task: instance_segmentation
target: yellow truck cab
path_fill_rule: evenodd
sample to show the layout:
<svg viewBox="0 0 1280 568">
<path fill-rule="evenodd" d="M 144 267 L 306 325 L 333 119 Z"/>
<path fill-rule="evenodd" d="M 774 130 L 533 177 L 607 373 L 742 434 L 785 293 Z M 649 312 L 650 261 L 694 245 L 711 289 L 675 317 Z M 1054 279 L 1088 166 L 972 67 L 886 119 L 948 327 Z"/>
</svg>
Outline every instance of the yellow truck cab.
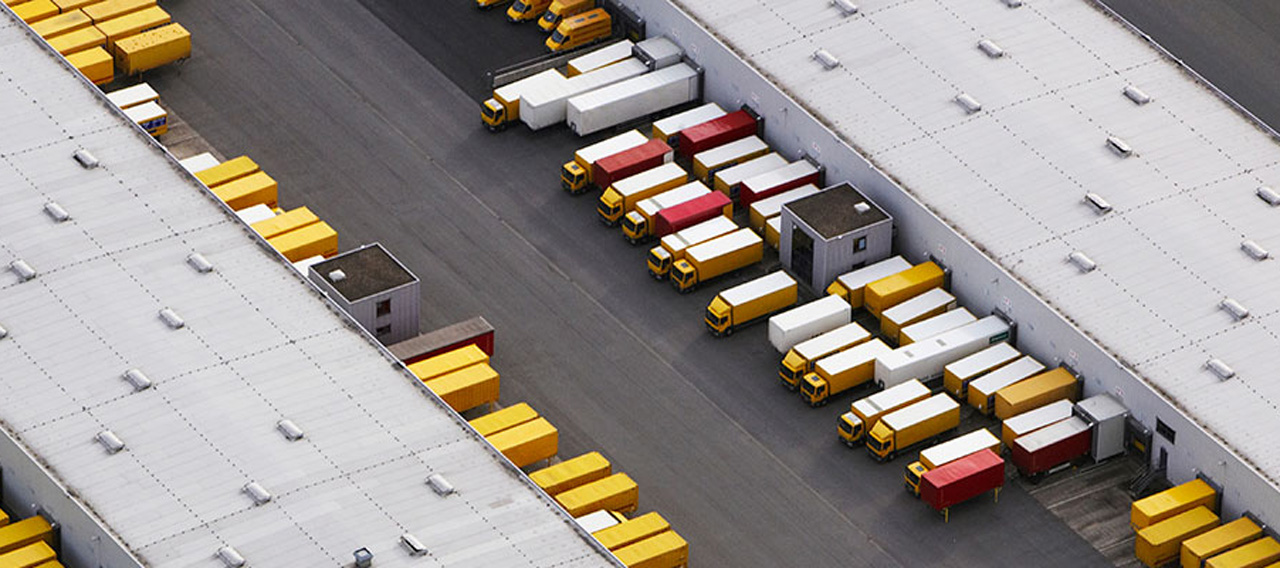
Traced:
<svg viewBox="0 0 1280 568">
<path fill-rule="evenodd" d="M 618 181 L 605 191 L 599 200 L 597 210 L 602 222 L 609 226 L 616 226 L 624 215 L 632 210 L 640 201 L 685 184 L 689 181 L 687 172 L 673 161 Z"/>
<path fill-rule="evenodd" d="M 776 312 L 796 304 L 798 287 L 794 279 L 781 270 L 769 274 L 723 291 L 712 300 L 705 312 L 704 321 L 712 334 L 716 336 L 731 335 L 735 329 L 767 317 Z"/>
<path fill-rule="evenodd" d="M 866 437 L 866 445 L 870 454 L 878 461 L 892 460 L 900 452 L 955 428 L 959 425 L 960 406 L 946 393 L 940 393 L 929 398 L 885 415 L 871 428 Z"/>
<path fill-rule="evenodd" d="M 926 449 L 920 452 L 920 459 L 906 466 L 904 476 L 904 483 L 907 491 L 919 497 L 919 486 L 922 475 L 927 472 L 985 449 L 995 452 L 999 451 L 1000 441 L 986 429 L 980 429 Z"/>
<path fill-rule="evenodd" d="M 572 17 L 588 10 L 595 8 L 595 0 L 554 0 L 538 22 L 539 29 L 549 33 L 555 30 L 564 18 Z"/>
<path fill-rule="evenodd" d="M 515 0 L 508 10 L 506 14 L 509 21 L 514 23 L 538 19 L 548 8 L 551 4 L 551 0 Z"/>
<path fill-rule="evenodd" d="M 561 188 L 572 194 L 578 194 L 584 192 L 593 183 L 592 172 L 594 163 L 601 159 L 646 143 L 648 139 L 644 134 L 637 130 L 632 130 L 579 149 L 574 155 L 574 159 L 564 164 L 561 170 Z"/>
<path fill-rule="evenodd" d="M 670 273 L 671 284 L 680 293 L 690 293 L 698 284 L 716 277 L 761 261 L 763 257 L 763 239 L 749 228 L 744 228 L 687 249 L 684 257 L 673 264 Z"/>
<path fill-rule="evenodd" d="M 597 41 L 604 39 L 610 36 L 612 28 L 612 18 L 604 8 L 596 8 L 578 15 L 568 18 L 561 22 L 551 36 L 545 42 L 546 47 L 552 52 L 568 50 Z"/>
<path fill-rule="evenodd" d="M 796 390 L 802 377 L 806 374 L 812 372 L 818 360 L 840 352 L 869 340 L 872 336 L 860 324 L 853 322 L 797 344 L 786 353 L 779 365 L 779 377 L 782 383 L 791 390 Z"/>
<path fill-rule="evenodd" d="M 488 99 L 482 103 L 482 120 L 491 132 L 497 132 L 503 130 L 510 124 L 518 120 L 520 116 L 519 107 L 521 96 L 525 91 L 543 84 L 566 80 L 560 72 L 550 69 L 537 74 L 511 83 L 495 89 L 492 98 Z"/>
<path fill-rule="evenodd" d="M 805 375 L 800 384 L 800 398 L 814 407 L 826 404 L 831 396 L 860 385 L 871 383 L 874 376 L 876 359 L 893 350 L 879 338 L 863 343 L 820 360 L 815 364 L 815 371 Z"/>
<path fill-rule="evenodd" d="M 660 245 L 652 248 L 647 257 L 646 263 L 651 276 L 659 280 L 666 278 L 673 263 L 683 258 L 686 250 L 691 247 L 737 230 L 738 226 L 727 216 L 722 216 L 698 224 L 661 238 Z"/>
<path fill-rule="evenodd" d="M 902 383 L 861 399 L 852 403 L 850 410 L 838 419 L 838 436 L 848 447 L 853 448 L 862 438 L 868 429 L 874 426 L 882 416 L 930 397 L 932 392 L 917 379 L 911 379 Z"/>
</svg>

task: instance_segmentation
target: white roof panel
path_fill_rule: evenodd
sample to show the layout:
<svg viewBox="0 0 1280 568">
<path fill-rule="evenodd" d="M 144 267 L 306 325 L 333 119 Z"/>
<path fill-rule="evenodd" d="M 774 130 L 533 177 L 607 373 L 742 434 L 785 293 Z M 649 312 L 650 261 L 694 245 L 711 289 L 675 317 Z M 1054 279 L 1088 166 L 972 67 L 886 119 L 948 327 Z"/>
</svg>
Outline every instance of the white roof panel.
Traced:
<svg viewBox="0 0 1280 568">
<path fill-rule="evenodd" d="M 1000 390 L 1035 375 L 1045 369 L 1044 365 L 1030 356 L 1024 356 L 970 382 L 970 391 L 977 391 L 989 395 L 993 395 Z"/>
<path fill-rule="evenodd" d="M 951 462 L 974 453 L 983 449 L 999 445 L 1000 441 L 986 429 L 979 429 L 925 449 L 920 452 L 921 461 L 927 459 L 936 466 Z"/>
<path fill-rule="evenodd" d="M 711 167 L 731 161 L 753 153 L 765 151 L 769 146 L 755 134 L 699 153 L 694 156 L 695 162 L 707 167 Z"/>
<path fill-rule="evenodd" d="M 681 166 L 673 162 L 668 162 L 659 166 L 614 182 L 611 189 L 624 196 L 631 195 L 637 193 L 674 178 L 688 175 Z"/>
<path fill-rule="evenodd" d="M 836 354 L 829 356 L 818 361 L 814 368 L 830 375 L 836 375 L 850 369 L 874 360 L 892 351 L 890 347 L 881 340 L 876 338 Z"/>
<path fill-rule="evenodd" d="M 761 237 L 749 228 L 744 228 L 691 247 L 686 250 L 686 258 L 701 260 L 713 258 L 731 251 L 742 249 L 762 241 Z"/>
<path fill-rule="evenodd" d="M 888 414 L 881 418 L 882 422 L 897 430 L 909 425 L 917 423 L 925 419 L 941 414 L 959 406 L 957 402 L 945 393 L 939 393 L 929 398 Z"/>
<path fill-rule="evenodd" d="M 632 41 L 624 39 L 593 51 L 584 55 L 569 60 L 568 65 L 579 73 L 587 73 L 595 69 L 618 62 L 631 56 L 634 45 Z"/>
<path fill-rule="evenodd" d="M 909 337 L 914 341 L 921 341 L 938 335 L 976 321 L 976 317 L 965 308 L 958 308 L 901 328 L 900 333 L 904 336 Z"/>
<path fill-rule="evenodd" d="M 845 287 L 851 289 L 861 288 L 874 281 L 899 273 L 912 267 L 912 265 L 900 256 L 895 256 L 889 258 L 839 276 L 837 280 Z"/>
<path fill-rule="evenodd" d="M 670 235 L 664 236 L 660 243 L 666 248 L 673 251 L 683 250 L 692 244 L 697 244 L 705 241 L 734 231 L 739 228 L 729 217 L 719 216 L 715 218 L 692 226 Z"/>
<path fill-rule="evenodd" d="M 817 355 L 828 353 L 834 349 L 854 343 L 861 342 L 871 337 L 871 334 L 856 322 L 851 322 L 795 345 L 792 349 L 797 353 L 809 360 Z"/>
</svg>

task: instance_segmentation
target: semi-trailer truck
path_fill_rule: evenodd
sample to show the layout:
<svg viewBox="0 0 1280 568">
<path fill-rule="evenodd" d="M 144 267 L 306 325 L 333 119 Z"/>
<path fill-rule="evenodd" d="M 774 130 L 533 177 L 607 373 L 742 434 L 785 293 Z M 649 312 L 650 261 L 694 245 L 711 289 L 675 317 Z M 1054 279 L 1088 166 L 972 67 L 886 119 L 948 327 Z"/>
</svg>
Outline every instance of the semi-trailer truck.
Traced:
<svg viewBox="0 0 1280 568">
<path fill-rule="evenodd" d="M 570 78 L 629 59 L 633 56 L 633 49 L 635 45 L 631 40 L 623 39 L 594 50 L 587 54 L 570 59 L 566 67 L 565 76 Z M 549 10 L 554 8 L 558 2 L 553 2 Z"/>
<path fill-rule="evenodd" d="M 695 101 L 701 96 L 701 74 L 691 66 L 681 63 L 630 79 L 569 99 L 566 120 L 571 130 L 580 136 L 584 136 L 673 107 Z"/>
<path fill-rule="evenodd" d="M 869 384 L 874 376 L 875 360 L 892 350 L 881 339 L 874 339 L 817 361 L 814 372 L 805 374 L 800 385 L 800 397 L 812 407 L 824 405 L 835 395 L 858 386 Z"/>
<path fill-rule="evenodd" d="M 678 165 L 672 162 L 663 164 L 654 168 L 614 182 L 600 197 L 597 209 L 601 222 L 609 226 L 616 226 L 624 215 L 632 210 L 638 202 L 689 182 L 687 173 Z"/>
<path fill-rule="evenodd" d="M 943 287 L 946 273 L 931 260 L 902 271 L 867 284 L 865 290 L 864 299 L 867 311 L 879 318 L 882 311 L 933 288 Z"/>
<path fill-rule="evenodd" d="M 672 285 L 681 293 L 688 293 L 702 283 L 761 261 L 763 257 L 763 240 L 747 227 L 734 232 L 694 246 L 686 250 L 684 258 L 674 262 L 670 272 Z"/>
<path fill-rule="evenodd" d="M 971 382 L 967 396 L 968 403 L 983 414 L 990 415 L 993 410 L 995 395 L 1000 390 L 1027 379 L 1043 371 L 1046 366 L 1030 356 L 1025 356 Z"/>
<path fill-rule="evenodd" d="M 808 184 L 756 202 L 749 208 L 749 226 L 758 231 L 763 231 L 766 223 L 770 219 L 780 215 L 782 206 L 786 203 L 800 199 L 821 192 L 820 188 L 812 184 Z"/>
<path fill-rule="evenodd" d="M 993 490 L 998 498 L 998 493 L 1005 480 L 1004 476 L 1005 462 L 994 451 L 983 450 L 926 473 L 922 479 L 921 500 L 944 514 L 944 522 L 949 522 L 949 509 L 953 506 Z"/>
<path fill-rule="evenodd" d="M 908 379 L 916 378 L 928 385 L 941 379 L 945 365 L 977 352 L 993 344 L 1007 340 L 1010 332 L 1009 324 L 997 316 L 988 316 L 977 321 L 905 347 L 900 347 L 876 360 L 876 381 L 880 388 L 890 387 Z"/>
<path fill-rule="evenodd" d="M 684 163 L 692 163 L 694 155 L 760 133 L 760 118 L 747 108 L 729 113 L 721 117 L 684 129 L 679 133 L 678 156 Z"/>
<path fill-rule="evenodd" d="M 917 342 L 940 334 L 973 322 L 978 319 L 965 308 L 959 308 L 936 315 L 924 320 L 903 327 L 899 330 L 898 341 L 899 347 L 905 347 Z"/>
<path fill-rule="evenodd" d="M 773 152 L 735 166 L 728 168 L 717 173 L 713 176 L 715 181 L 713 189 L 720 191 L 732 199 L 737 200 L 742 181 L 786 166 L 787 162 L 780 154 Z"/>
<path fill-rule="evenodd" d="M 678 145 L 680 131 L 723 116 L 727 113 L 716 103 L 707 103 L 701 106 L 655 121 L 652 128 L 652 138 L 662 140 L 674 148 Z"/>
<path fill-rule="evenodd" d="M 673 161 L 674 154 L 671 148 L 660 140 L 653 139 L 634 147 L 597 160 L 592 167 L 592 182 L 602 188 L 607 188 L 619 181 Z"/>
<path fill-rule="evenodd" d="M 711 192 L 689 201 L 660 210 L 647 226 L 641 225 L 635 230 L 640 234 L 648 234 L 660 238 L 719 216 L 729 217 L 732 213 L 732 202 L 725 196 L 718 192 Z"/>
<path fill-rule="evenodd" d="M 552 81 L 537 83 L 521 92 L 519 107 L 519 118 L 533 131 L 564 122 L 566 118 L 567 102 L 570 98 L 629 79 L 640 76 L 651 70 L 639 59 L 631 58 L 626 60 L 560 81 Z"/>
<path fill-rule="evenodd" d="M 544 85 L 557 85 L 567 80 L 560 72 L 554 69 L 549 69 L 540 73 L 516 81 L 493 90 L 493 96 L 482 103 L 481 107 L 482 113 L 481 117 L 490 132 L 497 132 L 505 129 L 511 123 L 520 118 L 520 102 L 522 94 L 527 90 L 540 87 Z"/>
<path fill-rule="evenodd" d="M 888 461 L 910 448 L 937 438 L 959 426 L 960 405 L 944 393 L 939 393 L 929 398 L 883 416 L 876 425 L 870 429 L 866 438 L 866 445 L 871 455 L 878 461 Z"/>
<path fill-rule="evenodd" d="M 715 336 L 731 335 L 735 330 L 751 323 L 759 321 L 796 303 L 798 287 L 794 279 L 783 271 L 777 271 L 725 290 L 716 296 L 708 306 L 705 313 L 704 320 L 710 332 Z"/>
<path fill-rule="evenodd" d="M 960 359 L 944 367 L 944 389 L 959 400 L 966 400 L 968 386 L 971 381 L 987 373 L 1023 356 L 1017 349 L 1007 343 L 1002 342 L 991 346 L 969 356 Z"/>
<path fill-rule="evenodd" d="M 938 287 L 884 311 L 880 320 L 880 333 L 895 344 L 900 343 L 900 331 L 905 327 L 945 313 L 957 307 L 956 297 Z"/>
<path fill-rule="evenodd" d="M 838 436 L 843 443 L 850 448 L 854 448 L 868 430 L 876 424 L 882 416 L 928 398 L 932 395 L 930 390 L 917 380 L 912 379 L 892 387 L 853 402 L 849 411 L 841 415 L 838 420 Z"/>
<path fill-rule="evenodd" d="M 659 280 L 666 278 L 674 262 L 683 259 L 688 248 L 733 232 L 739 228 L 728 216 L 718 216 L 661 238 L 660 245 L 652 248 L 646 260 L 647 267 L 652 277 Z"/>
<path fill-rule="evenodd" d="M 800 381 L 805 374 L 812 372 L 818 360 L 840 352 L 871 339 L 871 334 L 856 322 L 851 322 L 797 344 L 788 351 L 782 359 L 779 366 L 779 377 L 782 383 L 791 390 L 796 390 Z"/>
<path fill-rule="evenodd" d="M 919 497 L 921 477 L 929 471 L 983 450 L 999 451 L 1000 441 L 986 429 L 979 429 L 920 451 L 920 459 L 906 466 L 904 473 L 904 481 L 907 492 Z"/>
<path fill-rule="evenodd" d="M 627 213 L 622 220 L 622 229 L 624 237 L 632 244 L 636 244 L 647 239 L 652 236 L 653 221 L 659 212 L 665 209 L 683 204 L 711 193 L 705 185 L 698 181 L 694 181 L 648 198 L 637 203 L 635 209 Z"/>
<path fill-rule="evenodd" d="M 747 209 L 755 202 L 766 198 L 807 184 L 822 185 L 823 169 L 806 159 L 802 159 L 778 169 L 746 179 L 741 182 L 737 198 L 740 206 Z"/>
<path fill-rule="evenodd" d="M 564 164 L 561 170 L 561 185 L 564 190 L 574 194 L 579 194 L 586 191 L 591 186 L 599 187 L 592 178 L 595 163 L 602 159 L 646 143 L 648 139 L 638 130 L 632 130 L 580 149 L 574 154 L 574 159 Z"/>
<path fill-rule="evenodd" d="M 785 353 L 797 344 L 801 342 L 851 322 L 851 310 L 847 302 L 840 298 L 832 296 L 826 296 L 822 298 L 771 317 L 769 321 L 769 341 L 781 353 Z"/>
<path fill-rule="evenodd" d="M 554 0 L 537 24 L 543 32 L 552 33 L 565 18 L 572 17 L 595 8 L 595 0 Z"/>
<path fill-rule="evenodd" d="M 1004 420 L 1058 400 L 1075 400 L 1079 393 L 1079 378 L 1063 367 L 1058 367 L 997 391 L 994 398 L 994 413 L 997 419 Z"/>
<path fill-rule="evenodd" d="M 895 256 L 841 275 L 827 287 L 826 293 L 843 297 L 855 309 L 859 308 L 864 306 L 865 289 L 868 284 L 913 268 L 908 262 L 900 256 Z"/>
<path fill-rule="evenodd" d="M 708 184 L 713 183 L 714 175 L 718 172 L 761 156 L 769 152 L 769 146 L 757 136 L 753 135 L 723 145 L 711 148 L 694 155 L 692 165 L 694 176 Z"/>
</svg>

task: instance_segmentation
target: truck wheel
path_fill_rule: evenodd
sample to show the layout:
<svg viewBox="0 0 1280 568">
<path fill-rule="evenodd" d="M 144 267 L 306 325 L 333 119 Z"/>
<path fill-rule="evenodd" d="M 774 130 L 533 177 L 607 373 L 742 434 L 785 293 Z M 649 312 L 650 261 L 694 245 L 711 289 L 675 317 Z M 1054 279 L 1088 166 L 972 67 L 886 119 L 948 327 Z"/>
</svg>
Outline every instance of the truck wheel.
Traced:
<svg viewBox="0 0 1280 568">
<path fill-rule="evenodd" d="M 842 443 L 851 449 L 855 448 L 856 446 L 854 442 L 848 441 L 841 438 Z"/>
<path fill-rule="evenodd" d="M 727 327 L 724 333 L 725 336 L 730 336 L 732 335 L 734 331 L 734 327 L 732 326 L 728 326 L 730 327 Z"/>
</svg>

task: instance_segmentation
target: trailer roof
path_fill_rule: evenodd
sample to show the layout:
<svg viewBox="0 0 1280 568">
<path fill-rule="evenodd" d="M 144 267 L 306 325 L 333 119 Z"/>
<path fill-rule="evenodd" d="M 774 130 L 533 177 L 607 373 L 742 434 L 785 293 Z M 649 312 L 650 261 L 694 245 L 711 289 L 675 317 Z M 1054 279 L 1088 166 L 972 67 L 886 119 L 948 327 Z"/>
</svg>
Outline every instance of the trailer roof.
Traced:
<svg viewBox="0 0 1280 568">
<path fill-rule="evenodd" d="M 909 336 L 915 341 L 921 341 L 973 322 L 978 319 L 965 308 L 961 307 L 947 312 L 901 328 L 900 333 Z"/>
<path fill-rule="evenodd" d="M 985 317 L 957 328 L 893 350 L 891 354 L 880 358 L 878 363 L 890 369 L 895 369 L 927 357 L 932 356 L 954 345 L 966 343 L 978 337 L 987 337 L 1008 332 L 1008 323 L 994 315 Z"/>
<path fill-rule="evenodd" d="M 782 270 L 778 270 L 769 274 L 735 286 L 720 292 L 719 296 L 730 305 L 738 305 L 750 300 L 796 285 L 795 280 L 788 274 Z"/>
<path fill-rule="evenodd" d="M 851 322 L 797 344 L 793 348 L 796 352 L 807 359 L 812 359 L 813 356 L 829 352 L 833 349 L 854 343 L 863 341 L 871 337 L 870 333 L 857 322 Z"/>
<path fill-rule="evenodd" d="M 219 547 L 233 545 L 253 566 L 331 566 L 350 563 L 354 549 L 369 547 L 381 566 L 421 566 L 397 541 L 409 532 L 425 543 L 435 564 L 479 566 L 605 566 L 618 565 L 546 497 L 331 304 L 190 174 L 6 10 L 0 10 L 0 117 L 6 135 L 0 137 L 0 266 L 21 259 L 37 272 L 24 282 L 11 270 L 0 271 L 0 321 L 10 334 L 0 342 L 0 425 L 39 465 L 4 464 L 7 486 L 41 468 L 66 491 L 67 504 L 46 504 L 61 513 L 63 546 L 125 551 L 146 566 L 212 566 Z M 424 481 L 432 473 L 442 474 L 458 491 L 441 498 Z M 126 446 L 113 455 L 93 438 L 110 429 Z M 282 418 L 295 422 L 305 437 L 292 443 L 276 428 Z M 250 482 L 259 483 L 273 498 L 260 506 L 242 490 Z M 154 386 L 136 391 L 121 374 L 138 368 Z M 83 148 L 101 163 L 84 169 L 72 155 Z M 72 216 L 61 223 L 43 209 L 53 201 Z M 111 535 L 92 544 L 71 542 L 91 530 Z M 203 274 L 187 258 L 199 252 L 214 268 Z M 180 328 L 159 316 L 166 307 L 183 320 Z"/>
<path fill-rule="evenodd" d="M 717 179 L 730 186 L 737 184 L 748 178 L 786 166 L 788 162 L 779 153 L 773 152 L 726 169 L 716 174 Z"/>
<path fill-rule="evenodd" d="M 900 256 L 895 256 L 844 274 L 836 279 L 847 288 L 854 289 L 861 288 L 870 283 L 912 268 L 911 264 Z"/>
<path fill-rule="evenodd" d="M 882 412 L 886 409 L 895 407 L 907 401 L 930 394 L 930 389 L 917 379 L 910 379 L 904 382 L 854 402 L 852 405 L 865 415 L 869 416 Z"/>
<path fill-rule="evenodd" d="M 686 250 L 686 258 L 702 260 L 718 256 L 734 250 L 741 249 L 762 242 L 762 238 L 749 228 L 742 228 L 733 232 L 693 246 Z"/>
<path fill-rule="evenodd" d="M 576 153 L 576 157 L 590 164 L 594 164 L 598 160 L 646 143 L 648 139 L 644 134 L 637 130 L 631 130 L 579 149 Z"/>
<path fill-rule="evenodd" d="M 1280 431 L 1280 381 L 1272 380 L 1280 359 L 1280 293 L 1272 263 L 1256 261 L 1240 247 L 1249 239 L 1272 251 L 1280 249 L 1280 227 L 1273 208 L 1255 194 L 1260 186 L 1280 187 L 1280 149 L 1270 133 L 1139 34 L 1089 0 L 1025 2 L 1012 9 L 1003 2 L 875 2 L 847 19 L 834 5 L 808 0 L 673 0 L 690 16 L 936 214 L 1204 429 L 1216 436 L 1275 485 L 1280 481 L 1280 446 L 1257 431 Z M 1229 296 L 1252 312 L 1245 321 L 1237 321 L 1218 304 Z M 1097 263 L 1097 269 L 1085 274 L 1064 259 L 1079 250 Z M 1204 361 L 1218 357 L 1236 372 L 1232 380 L 1220 380 Z M 1097 193 L 1113 207 L 1104 216 L 1083 201 L 1087 192 Z M 1107 138 L 1115 135 L 1133 149 L 1127 159 L 1108 149 Z M 827 71 L 812 55 L 821 48 L 839 60 L 840 66 Z M 971 115 L 952 99 L 965 92 L 983 107 Z M 988 38 L 1008 55 L 988 58 L 976 45 Z M 1138 105 L 1122 92 L 1131 84 L 1152 98 Z"/>
<path fill-rule="evenodd" d="M 1002 342 L 991 346 L 979 352 L 949 364 L 945 368 L 957 377 L 966 378 L 989 369 L 994 366 L 1013 360 L 1021 356 L 1020 352 L 1009 343 Z"/>
<path fill-rule="evenodd" d="M 730 142 L 726 144 L 706 150 L 693 156 L 695 161 L 709 167 L 723 163 L 727 161 L 737 159 L 745 155 L 768 150 L 768 145 L 756 134 L 751 136 Z"/>
<path fill-rule="evenodd" d="M 784 204 L 820 192 L 820 188 L 813 184 L 808 184 L 798 187 L 753 203 L 751 204 L 750 209 L 756 214 L 768 219 L 779 215 Z"/>
<path fill-rule="evenodd" d="M 738 226 L 730 219 L 724 216 L 719 216 L 713 219 L 697 224 L 662 238 L 661 244 L 672 250 L 679 250 L 693 244 L 700 243 L 712 238 L 737 230 Z"/>
<path fill-rule="evenodd" d="M 538 82 L 522 90 L 520 94 L 523 116 L 525 104 L 535 107 L 558 101 L 563 101 L 574 96 L 647 73 L 649 69 L 637 59 L 629 58 L 610 65 L 592 70 L 561 81 L 548 81 Z"/>
<path fill-rule="evenodd" d="M 954 296 L 941 288 L 933 288 L 923 293 L 884 310 L 881 315 L 881 319 L 897 322 L 918 317 L 922 314 L 951 304 L 956 300 Z M 930 318 L 923 321 L 931 321 L 936 318 Z M 938 318 L 946 314 L 939 314 Z"/>
<path fill-rule="evenodd" d="M 1000 440 L 984 427 L 974 431 L 921 450 L 920 455 L 921 461 L 927 460 L 936 466 L 947 463 L 971 454 L 985 448 L 998 447 Z"/>
<path fill-rule="evenodd" d="M 580 109 L 590 109 L 605 105 L 618 100 L 624 99 L 660 86 L 683 81 L 698 74 L 693 68 L 684 63 L 680 63 L 598 89 L 570 98 L 568 104 Z"/>
<path fill-rule="evenodd" d="M 843 313 L 851 313 L 851 308 L 848 302 L 839 296 L 829 295 L 804 304 L 770 317 L 770 324 L 780 326 L 784 329 L 790 329 L 795 326 L 832 314 Z"/>
<path fill-rule="evenodd" d="M 627 39 L 623 39 L 592 51 L 584 55 L 569 60 L 567 65 L 575 69 L 581 74 L 587 73 L 593 70 L 622 60 L 631 56 L 635 44 Z"/>
<path fill-rule="evenodd" d="M 1035 409 L 1016 415 L 1004 420 L 1003 425 L 1016 435 L 1022 434 L 1066 419 L 1073 415 L 1074 404 L 1070 400 L 1062 399 Z"/>
<path fill-rule="evenodd" d="M 781 167 L 743 180 L 743 185 L 754 189 L 757 193 L 812 174 L 817 172 L 817 168 L 807 160 L 798 160 Z"/>
<path fill-rule="evenodd" d="M 938 393 L 929 398 L 883 416 L 881 420 L 896 431 L 906 426 L 917 423 L 923 420 L 950 410 L 959 406 L 957 402 L 945 393 Z"/>
<path fill-rule="evenodd" d="M 1089 425 L 1079 418 L 1074 416 L 1014 439 L 1013 444 L 1017 445 L 1028 452 L 1033 452 L 1059 441 L 1089 429 Z"/>
<path fill-rule="evenodd" d="M 836 375 L 849 369 L 875 360 L 893 350 L 879 338 L 876 338 L 846 350 L 819 360 L 814 367 L 830 375 Z"/>
<path fill-rule="evenodd" d="M 661 210 L 690 201 L 711 192 L 701 181 L 693 181 L 641 201 L 635 206 L 651 217 Z"/>
<path fill-rule="evenodd" d="M 1044 364 L 1029 356 L 1024 356 L 997 369 L 971 382 L 969 387 L 971 391 L 975 390 L 990 395 L 1001 389 L 1033 376 L 1044 370 Z"/>
<path fill-rule="evenodd" d="M 620 180 L 614 181 L 612 189 L 625 196 L 639 192 L 678 177 L 688 178 L 688 174 L 681 166 L 674 162 L 666 162 L 661 165 Z"/>
<path fill-rule="evenodd" d="M 716 103 L 707 103 L 701 106 L 653 122 L 654 129 L 670 135 L 677 133 L 685 128 L 699 124 L 722 116 L 727 113 Z"/>
</svg>

